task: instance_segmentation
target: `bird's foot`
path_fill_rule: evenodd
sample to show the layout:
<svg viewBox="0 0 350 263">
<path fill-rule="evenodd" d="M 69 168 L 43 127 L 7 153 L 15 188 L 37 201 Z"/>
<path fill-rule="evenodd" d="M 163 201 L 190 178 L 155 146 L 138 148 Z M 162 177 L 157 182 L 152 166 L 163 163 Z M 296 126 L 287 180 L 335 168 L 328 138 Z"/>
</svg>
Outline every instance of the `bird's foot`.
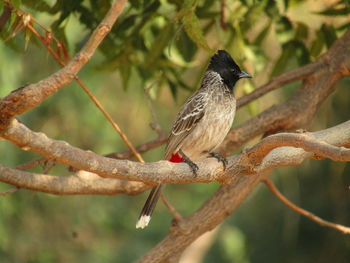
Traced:
<svg viewBox="0 0 350 263">
<path fill-rule="evenodd" d="M 184 154 L 182 150 L 179 150 L 179 152 L 181 156 L 184 160 L 185 163 L 188 164 L 193 173 L 195 177 L 197 176 L 197 172 L 199 168 L 188 156 Z"/>
<path fill-rule="evenodd" d="M 219 154 L 214 152 L 210 152 L 209 155 L 212 157 L 216 158 L 219 161 L 217 162 L 221 162 L 223 165 L 224 170 L 226 170 L 226 168 L 228 164 L 228 163 L 227 159 Z"/>
</svg>

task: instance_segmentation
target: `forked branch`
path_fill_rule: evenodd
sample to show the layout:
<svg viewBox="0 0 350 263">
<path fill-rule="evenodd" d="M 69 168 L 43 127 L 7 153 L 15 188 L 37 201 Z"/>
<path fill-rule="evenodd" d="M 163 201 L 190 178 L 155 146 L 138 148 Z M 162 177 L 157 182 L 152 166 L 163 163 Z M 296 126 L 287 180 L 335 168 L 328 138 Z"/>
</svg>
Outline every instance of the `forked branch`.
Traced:
<svg viewBox="0 0 350 263">
<path fill-rule="evenodd" d="M 229 183 L 236 178 L 243 175 L 254 175 L 280 166 L 297 165 L 306 158 L 313 157 L 315 152 L 318 156 L 330 158 L 335 160 L 350 161 L 350 149 L 339 147 L 337 145 L 350 145 L 350 121 L 341 124 L 323 131 L 306 134 L 292 134 L 286 133 L 274 135 L 266 138 L 249 150 L 240 154 L 228 158 L 228 165 L 226 171 L 222 172 L 222 165 L 212 158 L 198 163 L 199 169 L 197 176 L 193 177 L 192 173 L 186 164 L 176 164 L 165 161 L 161 161 L 154 163 L 142 163 L 125 160 L 117 160 L 101 156 L 89 151 L 85 151 L 74 147 L 65 142 L 51 139 L 44 134 L 31 131 L 23 124 L 13 120 L 10 127 L 0 136 L 25 149 L 29 149 L 46 157 L 65 164 L 110 178 L 133 181 L 138 181 L 153 185 L 161 183 L 170 184 L 177 184 L 193 182 L 202 182 L 219 181 L 225 183 Z M 0 176 L 0 180 L 23 188 L 23 185 L 17 185 L 17 180 L 10 182 L 11 177 L 6 177 L 6 181 Z M 293 146 L 291 147 L 280 147 L 282 146 Z"/>
</svg>

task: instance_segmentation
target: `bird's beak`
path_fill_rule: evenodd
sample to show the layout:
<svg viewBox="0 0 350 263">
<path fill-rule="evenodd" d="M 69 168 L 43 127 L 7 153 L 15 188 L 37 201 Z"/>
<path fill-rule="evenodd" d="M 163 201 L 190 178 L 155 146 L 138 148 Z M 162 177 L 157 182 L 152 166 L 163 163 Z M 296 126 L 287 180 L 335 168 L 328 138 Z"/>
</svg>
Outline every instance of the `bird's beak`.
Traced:
<svg viewBox="0 0 350 263">
<path fill-rule="evenodd" d="M 239 73 L 239 78 L 251 78 L 253 77 L 249 74 L 243 71 L 241 71 L 240 75 Z"/>
</svg>

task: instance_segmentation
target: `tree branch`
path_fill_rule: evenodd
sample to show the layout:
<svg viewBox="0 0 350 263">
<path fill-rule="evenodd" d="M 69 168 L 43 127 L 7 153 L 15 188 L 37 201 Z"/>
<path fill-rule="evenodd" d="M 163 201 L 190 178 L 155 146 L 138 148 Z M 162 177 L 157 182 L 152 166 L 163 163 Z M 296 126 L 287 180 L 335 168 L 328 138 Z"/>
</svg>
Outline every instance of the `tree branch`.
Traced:
<svg viewBox="0 0 350 263">
<path fill-rule="evenodd" d="M 74 76 L 74 78 L 78 84 L 84 91 L 106 118 L 111 125 L 116 130 L 127 145 L 133 154 L 140 162 L 144 162 L 144 161 L 140 154 L 136 150 L 126 135 L 121 129 L 118 124 L 114 121 L 110 114 L 105 110 L 103 106 L 78 76 Z M 61 58 L 59 54 L 53 50 L 51 45 L 47 41 L 46 36 L 45 38 L 40 35 L 29 22 L 26 26 L 41 42 L 48 51 L 53 57 L 58 64 L 63 67 L 66 65 L 65 61 Z M 23 15 L 27 16 L 33 19 L 31 15 L 20 9 L 21 14 L 16 13 L 19 18 Z M 34 20 L 38 25 L 44 29 L 46 33 L 51 32 L 44 27 L 35 20 Z M 17 9 L 10 2 L 8 3 L 11 7 Z M 61 44 L 62 43 L 55 38 L 56 42 Z M 68 53 L 67 56 L 68 58 Z"/>
<path fill-rule="evenodd" d="M 6 196 L 12 194 L 20 189 L 19 187 L 13 187 L 15 188 L 11 188 L 5 191 L 1 192 L 0 191 L 0 196 Z"/>
<path fill-rule="evenodd" d="M 161 198 L 163 202 L 171 214 L 172 214 L 173 218 L 177 223 L 181 221 L 183 217 L 182 216 L 169 201 L 165 196 L 163 192 L 161 194 Z"/>
<path fill-rule="evenodd" d="M 304 128 L 310 124 L 321 104 L 335 89 L 336 82 L 343 77 L 350 75 L 350 29 L 344 35 L 333 44 L 329 51 L 320 58 L 320 63 L 326 65 L 303 79 L 302 86 L 287 102 L 274 106 L 248 121 L 237 128 L 231 130 L 221 147 L 221 154 L 228 155 L 249 140 L 261 134 L 272 133 L 282 130 L 290 130 Z M 255 176 L 237 177 L 231 185 L 222 187 L 197 211 L 182 221 L 181 230 L 172 232 L 137 262 L 161 262 L 180 253 L 199 236 L 215 227 L 234 211 L 242 201 L 246 198 L 262 177 L 275 167 L 300 163 L 311 154 L 300 149 L 285 147 L 272 150 L 263 160 Z M 325 141 L 330 144 L 337 145 L 341 140 L 329 134 L 329 138 L 325 133 L 320 132 L 314 134 L 317 139 Z M 289 152 L 281 158 L 279 153 Z M 349 129 L 343 132 L 349 133 Z"/>
<path fill-rule="evenodd" d="M 312 137 L 310 133 L 299 134 L 285 133 L 280 133 L 265 138 L 253 147 L 247 152 L 249 160 L 252 162 L 253 166 L 256 166 L 260 164 L 268 153 L 269 153 L 274 149 L 278 147 L 287 146 L 291 146 L 304 149 L 307 152 L 311 152 L 318 156 L 325 158 L 329 158 L 335 161 L 341 161 L 346 162 L 350 161 L 350 149 L 342 147 L 337 147 L 316 139 Z"/>
<path fill-rule="evenodd" d="M 26 170 L 38 165 L 42 165 L 41 166 L 49 159 L 43 158 L 38 158 L 40 159 L 36 159 L 20 165 L 15 168 L 21 170 Z"/>
<path fill-rule="evenodd" d="M 223 155 L 227 156 L 242 145 L 255 137 L 265 133 L 275 133 L 279 131 L 287 131 L 309 126 L 321 103 L 334 91 L 335 85 L 339 79 L 350 75 L 350 29 L 343 37 L 335 42 L 331 49 L 315 62 L 299 68 L 294 69 L 274 78 L 268 83 L 260 87 L 251 93 L 242 97 L 237 100 L 237 110 L 254 100 L 261 97 L 271 91 L 298 80 L 305 80 L 302 86 L 299 90 L 288 102 L 273 106 L 234 129 L 232 129 L 221 146 L 220 151 Z M 166 135 L 161 140 L 154 144 L 152 140 L 144 149 L 147 151 L 161 145 L 166 142 Z M 115 158 L 126 159 L 133 155 L 128 151 L 118 154 L 114 154 Z M 144 152 L 143 150 L 139 149 L 140 154 Z M 304 113 L 310 111 L 309 115 Z"/>
<path fill-rule="evenodd" d="M 321 156 L 345 161 L 350 160 L 349 149 L 341 148 L 327 144 L 326 142 L 320 141 L 318 134 L 326 133 L 329 136 L 336 136 L 341 146 L 350 144 L 350 120 L 344 123 L 320 132 L 309 133 L 308 135 L 302 134 L 280 134 L 268 137 L 246 152 L 228 158 L 228 165 L 226 171 L 223 173 L 221 164 L 213 158 L 197 163 L 199 167 L 198 173 L 195 178 L 186 164 L 177 164 L 166 161 L 161 161 L 153 163 L 141 163 L 124 160 L 117 160 L 101 156 L 89 151 L 85 151 L 78 148 L 74 147 L 63 141 L 57 141 L 49 138 L 44 134 L 31 131 L 23 124 L 14 119 L 2 137 L 24 149 L 39 153 L 50 159 L 53 159 L 59 162 L 70 165 L 76 168 L 98 174 L 105 177 L 144 182 L 154 185 L 161 183 L 172 184 L 176 184 L 194 182 L 208 182 L 216 180 L 225 183 L 229 183 L 239 175 L 251 175 L 280 166 L 293 165 L 297 165 L 306 158 L 312 157 L 314 152 Z M 304 150 L 291 147 L 279 147 L 288 145 L 306 149 Z M 259 154 L 261 150 L 264 154 Z"/>
<path fill-rule="evenodd" d="M 15 185 L 20 188 L 43 192 L 58 195 L 110 195 L 127 194 L 132 195 L 140 193 L 146 190 L 150 187 L 142 183 L 136 182 L 131 182 L 108 178 L 103 178 L 95 174 L 83 171 L 79 171 L 77 174 L 68 176 L 54 176 L 50 175 L 33 173 L 10 168 L 4 166 L 0 164 L 0 181 L 8 184 Z"/>
<path fill-rule="evenodd" d="M 68 64 L 60 70 L 45 79 L 42 80 L 35 84 L 28 85 L 13 91 L 7 96 L 0 101 L 0 131 L 6 128 L 14 117 L 40 105 L 42 101 L 59 90 L 61 88 L 72 81 L 83 66 L 89 61 L 96 49 L 111 29 L 116 20 L 119 16 L 127 0 L 119 0 L 114 3 L 105 17 L 93 33 L 80 52 L 76 54 Z"/>
<path fill-rule="evenodd" d="M 296 69 L 291 70 L 271 79 L 269 82 L 263 85 L 252 92 L 242 97 L 237 100 L 237 108 L 240 108 L 259 98 L 268 93 L 285 85 L 296 81 L 301 80 L 316 72 L 322 68 L 327 66 L 326 64 L 319 60 L 315 62 Z"/>
<path fill-rule="evenodd" d="M 284 196 L 281 193 L 276 187 L 271 180 L 266 178 L 262 180 L 273 194 L 284 204 L 290 208 L 294 211 L 317 223 L 317 224 L 335 229 L 345 234 L 350 234 L 350 228 L 342 225 L 326 221 L 310 212 L 299 207 L 294 204 L 290 201 Z"/>
<path fill-rule="evenodd" d="M 81 87 L 93 102 L 96 106 L 102 113 L 115 130 L 126 144 L 132 153 L 136 158 L 136 159 L 141 162 L 145 162 L 140 154 L 135 148 L 124 132 L 123 132 L 119 126 L 113 119 L 111 115 L 105 110 L 103 106 L 99 101 L 87 87 L 80 79 L 76 77 L 76 80 Z"/>
<path fill-rule="evenodd" d="M 313 155 L 301 149 L 290 147 L 281 147 L 271 151 L 266 157 L 255 175 L 247 176 L 241 176 L 233 177 L 234 181 L 229 186 L 221 186 L 217 192 L 208 200 L 203 204 L 201 208 L 188 217 L 184 218 L 178 226 L 172 227 L 172 231 L 157 245 L 143 257 L 136 262 L 140 263 L 153 262 L 162 262 L 173 255 L 177 255 L 182 251 L 198 237 L 214 228 L 227 217 L 231 215 L 262 179 L 266 177 L 274 167 L 289 165 L 295 165 L 299 164 L 304 160 Z M 336 145 L 349 144 L 350 129 L 348 125 L 350 125 L 350 121 L 332 128 L 317 132 L 311 133 L 317 140 L 325 142 L 329 144 Z"/>
<path fill-rule="evenodd" d="M 26 149 L 30 149 L 58 161 L 83 169 L 96 172 L 103 176 L 111 176 L 122 179 L 146 181 L 155 184 L 160 182 L 165 183 L 205 182 L 213 180 L 222 180 L 231 179 L 231 183 L 236 183 L 229 186 L 223 186 L 195 213 L 181 222 L 178 229 L 169 234 L 157 247 L 152 250 L 143 258 L 142 262 L 153 261 L 162 261 L 172 255 L 179 254 L 183 249 L 200 235 L 213 228 L 234 211 L 266 173 L 278 166 L 298 164 L 313 154 L 291 147 L 281 147 L 270 151 L 260 163 L 249 160 L 249 152 L 229 158 L 229 169 L 223 174 L 221 164 L 212 159 L 199 163 L 200 171 L 197 178 L 193 178 L 191 172 L 185 164 L 171 164 L 165 161 L 149 164 L 139 164 L 124 160 L 110 160 L 90 152 L 86 152 L 68 145 L 67 143 L 49 139 L 46 135 L 32 132 L 26 127 L 15 120 L 9 121 L 15 114 L 20 114 L 16 110 L 16 104 L 21 105 L 21 91 L 17 91 L 13 101 L 8 99 L 9 108 L 3 100 L 0 104 L 0 118 L 11 125 L 1 133 L 3 137 Z M 282 130 L 290 130 L 307 126 L 312 120 L 323 101 L 334 91 L 337 81 L 350 73 L 349 59 L 350 55 L 350 30 L 342 38 L 335 42 L 334 46 L 320 59 L 323 66 L 303 79 L 303 85 L 288 102 L 271 108 L 232 131 L 226 140 L 224 152 L 228 154 L 248 140 L 266 132 L 274 132 Z M 349 121 L 336 127 L 312 134 L 316 139 L 321 140 L 333 145 L 349 145 Z M 41 103 L 40 98 L 50 96 L 53 92 L 47 95 L 41 93 L 38 101 L 33 107 Z M 19 107 L 24 112 L 32 107 Z M 3 104 L 6 111 L 1 111 Z M 55 83 L 61 83 L 59 78 Z M 247 177 L 237 175 L 252 175 Z M 258 167 L 253 167 L 255 162 Z M 197 222 L 203 222 L 200 226 Z M 53 89 L 58 89 L 56 85 Z"/>
</svg>

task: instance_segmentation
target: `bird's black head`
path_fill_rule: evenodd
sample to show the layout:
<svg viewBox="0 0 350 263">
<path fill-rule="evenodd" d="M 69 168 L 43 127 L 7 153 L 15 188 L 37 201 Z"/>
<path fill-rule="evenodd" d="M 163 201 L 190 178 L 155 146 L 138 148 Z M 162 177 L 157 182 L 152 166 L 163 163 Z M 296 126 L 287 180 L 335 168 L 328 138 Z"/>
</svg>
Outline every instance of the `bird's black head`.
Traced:
<svg viewBox="0 0 350 263">
<path fill-rule="evenodd" d="M 239 79 L 244 78 L 251 78 L 251 76 L 247 73 L 241 70 L 238 65 L 234 61 L 229 53 L 223 50 L 218 50 L 218 52 L 212 57 L 207 70 L 211 70 L 218 73 L 221 77 L 223 81 L 227 86 L 230 90 L 232 93 L 235 84 Z"/>
</svg>

